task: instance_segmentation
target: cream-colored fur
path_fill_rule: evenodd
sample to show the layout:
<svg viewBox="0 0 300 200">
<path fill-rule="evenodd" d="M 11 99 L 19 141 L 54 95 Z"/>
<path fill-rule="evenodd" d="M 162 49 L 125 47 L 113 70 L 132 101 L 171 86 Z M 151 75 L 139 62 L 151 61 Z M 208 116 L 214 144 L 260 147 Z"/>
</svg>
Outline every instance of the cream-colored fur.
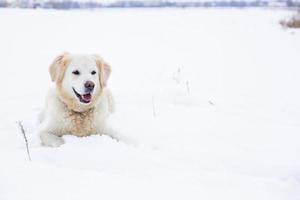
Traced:
<svg viewBox="0 0 300 200">
<path fill-rule="evenodd" d="M 43 145 L 48 146 L 57 147 L 64 143 L 62 136 L 65 135 L 74 135 L 80 137 L 96 134 L 106 134 L 109 129 L 106 124 L 106 120 L 108 116 L 113 110 L 113 101 L 111 93 L 106 86 L 110 73 L 111 73 L 110 66 L 98 56 L 92 55 L 73 55 L 65 52 L 64 54 L 57 57 L 51 65 L 49 69 L 52 81 L 56 82 L 54 88 L 50 89 L 47 95 L 45 108 L 42 115 L 41 123 L 39 129 L 40 138 Z M 66 77 L 74 79 L 75 83 L 80 86 L 81 84 L 68 69 L 68 68 L 78 68 L 84 71 L 89 67 L 90 70 L 98 70 L 97 77 L 87 74 L 81 76 L 86 76 L 83 80 L 95 79 L 93 81 L 97 84 L 93 93 L 92 101 L 90 103 L 86 104 L 81 103 L 71 90 Z M 90 66 L 77 66 L 79 65 L 88 65 Z"/>
</svg>

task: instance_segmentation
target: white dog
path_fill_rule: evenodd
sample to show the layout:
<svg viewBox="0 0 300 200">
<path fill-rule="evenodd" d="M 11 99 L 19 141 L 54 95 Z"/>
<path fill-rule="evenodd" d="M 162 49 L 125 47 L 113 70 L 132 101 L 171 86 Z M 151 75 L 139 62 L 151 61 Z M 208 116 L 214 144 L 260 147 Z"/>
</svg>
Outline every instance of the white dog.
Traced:
<svg viewBox="0 0 300 200">
<path fill-rule="evenodd" d="M 65 53 L 55 58 L 49 69 L 52 81 L 55 82 L 55 87 L 48 92 L 45 108 L 41 116 L 41 123 L 39 128 L 39 132 L 42 144 L 46 146 L 57 147 L 64 143 L 62 136 L 65 135 L 73 135 L 81 137 L 96 134 L 103 134 L 107 133 L 108 128 L 106 124 L 106 120 L 108 116 L 112 111 L 113 107 L 112 97 L 110 92 L 106 87 L 108 79 L 111 73 L 111 68 L 103 59 L 96 55 L 78 55 Z"/>
</svg>

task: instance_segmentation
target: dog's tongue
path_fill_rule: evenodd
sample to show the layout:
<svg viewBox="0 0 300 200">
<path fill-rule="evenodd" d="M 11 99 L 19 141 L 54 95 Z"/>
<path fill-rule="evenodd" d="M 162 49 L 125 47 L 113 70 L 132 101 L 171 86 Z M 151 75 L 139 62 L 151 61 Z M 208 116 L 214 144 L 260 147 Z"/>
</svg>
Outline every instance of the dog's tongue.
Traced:
<svg viewBox="0 0 300 200">
<path fill-rule="evenodd" d="M 82 98 L 86 101 L 90 101 L 92 97 L 92 95 L 90 94 L 86 94 L 82 95 Z"/>
</svg>

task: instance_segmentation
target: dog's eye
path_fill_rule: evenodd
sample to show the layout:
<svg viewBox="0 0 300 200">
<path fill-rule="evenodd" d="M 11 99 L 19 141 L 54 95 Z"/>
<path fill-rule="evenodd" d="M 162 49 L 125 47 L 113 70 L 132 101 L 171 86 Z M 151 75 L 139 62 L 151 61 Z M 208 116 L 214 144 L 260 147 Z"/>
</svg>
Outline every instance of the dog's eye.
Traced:
<svg viewBox="0 0 300 200">
<path fill-rule="evenodd" d="M 79 75 L 81 73 L 77 70 L 76 70 L 72 72 L 74 75 Z"/>
<path fill-rule="evenodd" d="M 91 74 L 94 75 L 96 74 L 96 71 L 92 71 Z"/>
</svg>

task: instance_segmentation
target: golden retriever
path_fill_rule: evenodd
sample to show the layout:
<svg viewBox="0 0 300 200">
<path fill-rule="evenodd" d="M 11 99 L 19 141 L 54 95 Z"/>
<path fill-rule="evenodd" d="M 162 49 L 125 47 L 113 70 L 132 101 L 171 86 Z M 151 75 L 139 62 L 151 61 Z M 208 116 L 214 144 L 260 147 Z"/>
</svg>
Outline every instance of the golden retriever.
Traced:
<svg viewBox="0 0 300 200">
<path fill-rule="evenodd" d="M 62 145 L 64 142 L 62 135 L 74 135 L 79 137 L 88 136 L 94 134 L 105 134 L 108 129 L 106 122 L 107 117 L 113 111 L 113 102 L 111 93 L 107 88 L 107 82 L 111 73 L 111 67 L 103 59 L 96 55 L 85 55 L 65 53 L 61 55 L 57 56 L 49 67 L 49 71 L 52 80 L 55 84 L 54 88 L 51 88 L 47 94 L 45 107 L 40 118 L 41 123 L 39 129 L 40 138 L 43 145 L 47 146 L 56 147 Z"/>
</svg>

